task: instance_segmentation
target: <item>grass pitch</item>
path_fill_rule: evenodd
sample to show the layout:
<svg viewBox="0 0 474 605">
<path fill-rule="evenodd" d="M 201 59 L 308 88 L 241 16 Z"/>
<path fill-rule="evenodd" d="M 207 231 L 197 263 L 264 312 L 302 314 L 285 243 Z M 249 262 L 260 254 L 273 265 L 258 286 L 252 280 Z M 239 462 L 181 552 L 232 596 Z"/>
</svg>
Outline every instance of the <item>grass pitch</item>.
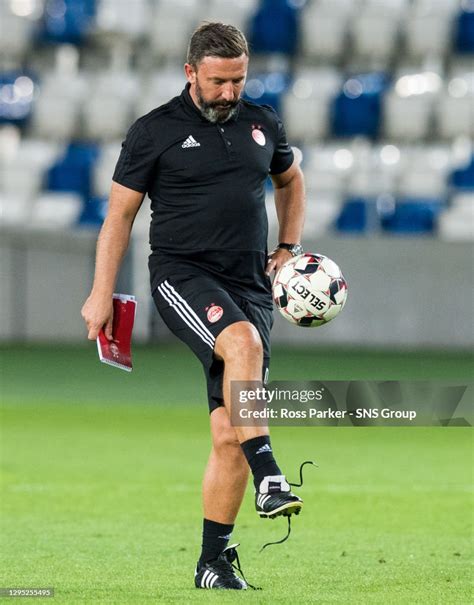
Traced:
<svg viewBox="0 0 474 605">
<path fill-rule="evenodd" d="M 281 465 L 295 482 L 299 461 L 313 457 L 320 468 L 307 468 L 304 488 L 297 491 L 306 502 L 302 514 L 294 519 L 290 541 L 258 553 L 261 544 L 284 536 L 285 520 L 261 520 L 255 515 L 250 485 L 234 533 L 246 578 L 264 590 L 233 593 L 194 590 L 193 572 L 200 545 L 200 483 L 209 447 L 208 421 L 200 365 L 183 347 L 135 349 L 135 371 L 130 375 L 97 363 L 93 346 L 87 349 L 11 348 L 2 350 L 0 557 L 0 587 L 55 587 L 55 603 L 215 603 L 460 604 L 470 603 L 470 550 L 472 542 L 472 435 L 469 428 L 353 428 L 279 427 L 272 430 L 274 450 Z M 336 379 L 439 378 L 467 380 L 473 370 L 469 359 L 461 356 L 275 351 L 271 379 Z"/>
</svg>

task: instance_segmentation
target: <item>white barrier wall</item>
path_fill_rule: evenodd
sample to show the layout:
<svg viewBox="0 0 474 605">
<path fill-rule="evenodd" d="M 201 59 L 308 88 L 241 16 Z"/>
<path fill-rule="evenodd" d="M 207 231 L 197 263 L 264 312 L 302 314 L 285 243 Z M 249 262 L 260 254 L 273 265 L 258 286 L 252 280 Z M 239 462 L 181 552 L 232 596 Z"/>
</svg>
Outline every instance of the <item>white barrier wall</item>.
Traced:
<svg viewBox="0 0 474 605">
<path fill-rule="evenodd" d="M 340 316 L 332 323 L 318 329 L 303 329 L 292 326 L 278 315 L 275 322 L 272 341 L 303 345 L 334 345 L 392 347 L 429 347 L 447 349 L 466 348 L 474 346 L 473 315 L 473 248 L 471 244 L 441 242 L 435 239 L 401 238 L 345 238 L 325 237 L 313 243 L 305 242 L 307 248 L 328 255 L 340 264 L 349 284 L 348 302 Z M 80 314 L 80 308 L 90 289 L 93 273 L 96 233 L 85 231 L 58 232 L 34 231 L 15 231 L 3 229 L 0 233 L 0 339 L 4 341 L 76 341 L 85 339 L 85 330 Z M 160 339 L 169 336 L 155 312 L 149 293 L 147 260 L 148 252 L 147 233 L 137 228 L 117 289 L 137 294 L 139 305 L 134 341 L 149 341 L 152 323 Z"/>
</svg>

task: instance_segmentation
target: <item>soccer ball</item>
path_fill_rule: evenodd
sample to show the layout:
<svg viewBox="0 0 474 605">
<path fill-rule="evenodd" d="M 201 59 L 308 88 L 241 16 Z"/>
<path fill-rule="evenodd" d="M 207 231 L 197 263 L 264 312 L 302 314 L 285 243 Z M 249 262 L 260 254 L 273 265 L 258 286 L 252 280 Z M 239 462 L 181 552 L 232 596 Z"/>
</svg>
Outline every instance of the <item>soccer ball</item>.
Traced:
<svg viewBox="0 0 474 605">
<path fill-rule="evenodd" d="M 285 319 L 294 324 L 304 327 L 317 327 L 329 322 L 337 316 L 344 306 L 347 298 L 347 284 L 341 271 L 337 264 L 327 257 L 320 254 L 306 253 L 295 257 L 287 262 L 280 268 L 275 277 L 272 288 L 274 301 L 278 309 Z"/>
</svg>

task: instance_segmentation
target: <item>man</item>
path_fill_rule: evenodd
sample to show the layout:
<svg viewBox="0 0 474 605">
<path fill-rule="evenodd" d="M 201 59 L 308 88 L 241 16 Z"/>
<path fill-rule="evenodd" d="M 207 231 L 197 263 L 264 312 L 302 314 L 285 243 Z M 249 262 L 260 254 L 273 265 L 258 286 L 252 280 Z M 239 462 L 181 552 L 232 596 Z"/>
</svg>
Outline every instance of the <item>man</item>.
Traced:
<svg viewBox="0 0 474 605">
<path fill-rule="evenodd" d="M 269 335 L 272 323 L 271 273 L 302 250 L 300 245 L 304 208 L 303 175 L 286 140 L 284 129 L 273 109 L 241 100 L 250 56 L 244 35 L 233 26 L 210 22 L 196 29 L 191 39 L 184 71 L 188 82 L 182 94 L 136 121 L 128 133 L 114 174 L 107 217 L 99 236 L 94 284 L 82 311 L 88 330 L 88 338 L 94 340 L 102 326 L 110 339 L 112 335 L 112 295 L 120 264 L 126 250 L 132 225 L 146 192 L 152 203 L 150 274 L 152 292 L 158 311 L 169 328 L 192 349 L 201 361 L 206 375 L 212 438 L 212 447 L 203 482 L 203 545 L 195 575 L 195 587 L 245 589 L 248 584 L 234 573 L 232 562 L 236 557 L 235 546 L 227 546 L 245 492 L 250 466 L 256 491 L 256 509 L 261 517 L 298 514 L 303 502 L 294 494 L 274 458 L 266 426 L 232 426 L 230 419 L 230 381 L 261 381 L 268 370 L 270 352 Z M 265 184 L 269 173 L 274 183 L 280 245 L 267 256 L 267 221 L 265 209 Z"/>
</svg>

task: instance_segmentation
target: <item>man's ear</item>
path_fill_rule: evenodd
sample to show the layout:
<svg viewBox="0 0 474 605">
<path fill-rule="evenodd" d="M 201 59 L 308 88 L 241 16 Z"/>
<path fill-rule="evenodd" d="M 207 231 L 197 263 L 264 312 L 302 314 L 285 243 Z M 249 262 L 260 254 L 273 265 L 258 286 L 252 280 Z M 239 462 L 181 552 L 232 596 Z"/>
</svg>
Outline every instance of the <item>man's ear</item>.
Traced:
<svg viewBox="0 0 474 605">
<path fill-rule="evenodd" d="M 196 80 L 196 72 L 194 68 L 191 64 L 187 63 L 185 63 L 184 68 L 185 74 L 187 79 L 189 83 L 194 84 Z"/>
</svg>

